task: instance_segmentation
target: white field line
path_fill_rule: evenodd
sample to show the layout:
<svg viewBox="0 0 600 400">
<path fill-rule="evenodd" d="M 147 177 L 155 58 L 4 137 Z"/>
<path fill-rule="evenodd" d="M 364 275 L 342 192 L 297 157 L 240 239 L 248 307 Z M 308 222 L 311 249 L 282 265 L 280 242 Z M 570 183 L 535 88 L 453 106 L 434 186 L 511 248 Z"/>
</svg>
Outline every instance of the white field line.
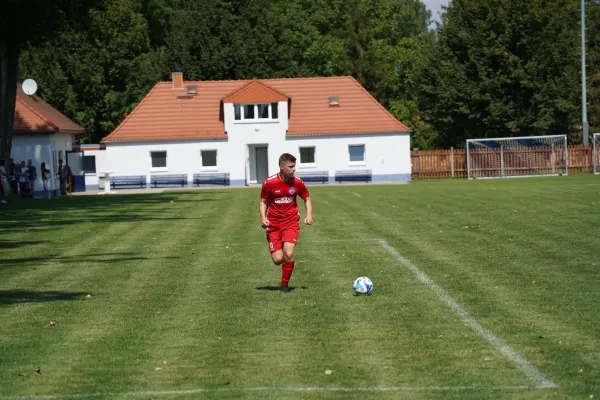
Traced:
<svg viewBox="0 0 600 400">
<path fill-rule="evenodd" d="M 147 391 L 111 392 L 95 392 L 76 394 L 34 395 L 0 396 L 0 399 L 7 400 L 30 400 L 71 399 L 101 397 L 120 397 L 151 396 L 149 397 L 193 394 L 224 392 L 271 392 L 275 391 L 294 392 L 385 392 L 438 391 L 507 391 L 530 390 L 539 389 L 539 387 L 527 386 L 495 386 L 489 387 L 467 386 L 392 386 L 390 387 L 278 387 L 259 387 L 237 388 L 199 388 L 183 390 Z"/>
<path fill-rule="evenodd" d="M 347 191 L 347 193 L 350 193 L 358 197 L 362 197 L 360 194 L 352 191 Z"/>
<path fill-rule="evenodd" d="M 453 310 L 461 319 L 466 324 L 470 327 L 489 343 L 498 351 L 503 354 L 510 360 L 527 376 L 534 382 L 536 388 L 558 388 L 559 386 L 553 383 L 547 378 L 534 366 L 513 350 L 501 339 L 497 337 L 490 331 L 477 322 L 474 318 L 449 296 L 449 294 L 440 287 L 423 272 L 409 260 L 401 256 L 396 249 L 389 245 L 384 239 L 380 239 L 379 244 L 389 252 L 397 261 L 405 266 L 423 283 L 435 292 L 441 300 Z"/>
</svg>

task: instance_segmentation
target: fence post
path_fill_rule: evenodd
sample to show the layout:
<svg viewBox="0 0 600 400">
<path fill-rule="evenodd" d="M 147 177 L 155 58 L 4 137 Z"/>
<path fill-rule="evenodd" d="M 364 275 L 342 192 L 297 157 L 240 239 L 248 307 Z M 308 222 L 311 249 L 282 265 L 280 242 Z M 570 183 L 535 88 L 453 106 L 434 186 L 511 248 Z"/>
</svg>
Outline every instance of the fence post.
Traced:
<svg viewBox="0 0 600 400">
<path fill-rule="evenodd" d="M 418 148 L 414 150 L 415 153 L 414 164 L 413 166 L 415 173 L 417 179 L 420 179 L 419 171 L 420 169 L 420 155 L 419 150 Z"/>
<path fill-rule="evenodd" d="M 451 146 L 450 151 L 450 161 L 451 173 L 451 177 L 454 177 L 454 150 L 453 146 Z"/>
</svg>

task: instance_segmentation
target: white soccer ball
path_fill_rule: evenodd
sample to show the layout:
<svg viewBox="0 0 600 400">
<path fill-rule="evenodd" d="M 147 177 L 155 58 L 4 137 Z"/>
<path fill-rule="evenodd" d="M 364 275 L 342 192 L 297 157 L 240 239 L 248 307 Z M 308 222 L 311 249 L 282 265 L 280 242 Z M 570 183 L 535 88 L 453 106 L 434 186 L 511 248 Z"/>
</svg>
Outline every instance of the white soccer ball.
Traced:
<svg viewBox="0 0 600 400">
<path fill-rule="evenodd" d="M 353 289 L 356 294 L 362 295 L 366 295 L 370 294 L 373 289 L 373 284 L 370 278 L 366 277 L 362 276 L 364 277 L 360 277 L 355 280 L 353 285 Z"/>
</svg>

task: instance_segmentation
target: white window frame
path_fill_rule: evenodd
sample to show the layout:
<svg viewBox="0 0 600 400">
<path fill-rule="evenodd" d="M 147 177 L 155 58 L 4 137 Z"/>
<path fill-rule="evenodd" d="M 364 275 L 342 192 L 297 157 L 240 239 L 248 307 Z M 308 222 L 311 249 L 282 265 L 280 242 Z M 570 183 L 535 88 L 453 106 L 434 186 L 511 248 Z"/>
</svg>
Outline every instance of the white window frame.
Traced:
<svg viewBox="0 0 600 400">
<path fill-rule="evenodd" d="M 212 149 L 201 149 L 200 152 L 200 167 L 201 171 L 218 171 L 218 164 L 219 166 L 218 159 L 219 155 L 218 154 L 218 149 L 214 149 L 210 148 Z M 216 161 L 216 165 L 214 166 L 203 166 L 203 159 L 202 152 L 206 152 L 204 151 L 213 151 L 216 153 L 215 157 Z"/>
<path fill-rule="evenodd" d="M 348 144 L 348 149 L 347 147 L 348 155 L 348 165 L 351 166 L 363 166 L 367 165 L 366 160 L 366 145 L 363 143 L 355 143 L 351 144 Z M 363 148 L 363 160 L 361 161 L 351 161 L 350 158 L 350 147 L 354 147 L 357 146 L 362 146 Z"/>
<path fill-rule="evenodd" d="M 168 170 L 168 151 L 166 150 L 150 150 L 149 153 L 149 168 L 151 172 L 167 172 Z M 163 152 L 165 153 L 166 165 L 165 167 L 153 167 L 152 164 L 152 153 L 161 153 Z"/>
<path fill-rule="evenodd" d="M 315 162 L 317 161 L 316 146 L 312 145 L 306 145 L 302 146 L 299 146 L 298 149 L 299 160 L 298 164 L 298 168 L 315 168 L 317 163 Z M 301 149 L 305 148 L 313 148 L 314 163 L 302 163 L 301 150 Z"/>
<path fill-rule="evenodd" d="M 271 103 L 238 103 L 234 104 L 233 120 L 235 124 L 262 123 L 275 123 L 279 122 L 279 115 L 280 111 L 278 105 L 278 118 L 273 120 L 272 115 L 272 103 L 279 103 L 277 102 L 273 102 Z M 268 118 L 258 118 L 258 105 L 266 105 L 268 108 Z M 244 113 L 244 108 L 247 106 L 254 106 L 254 118 L 250 119 L 246 119 Z M 235 116 L 235 105 L 237 104 L 241 106 L 240 115 L 241 119 L 236 121 Z"/>
</svg>

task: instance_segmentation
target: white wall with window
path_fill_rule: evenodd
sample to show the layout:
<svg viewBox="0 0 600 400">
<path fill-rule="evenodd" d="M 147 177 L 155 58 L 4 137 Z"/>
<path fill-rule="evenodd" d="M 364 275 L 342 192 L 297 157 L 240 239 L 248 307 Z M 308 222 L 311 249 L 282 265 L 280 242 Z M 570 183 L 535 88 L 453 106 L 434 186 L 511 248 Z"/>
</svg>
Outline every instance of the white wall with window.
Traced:
<svg viewBox="0 0 600 400">
<path fill-rule="evenodd" d="M 316 166 L 316 146 L 304 146 L 299 148 L 297 159 L 297 168 L 311 168 Z"/>
<path fill-rule="evenodd" d="M 328 171 L 332 183 L 336 170 L 360 170 L 371 169 L 374 182 L 390 182 L 409 181 L 411 176 L 410 143 L 410 135 L 406 133 L 391 133 L 389 134 L 348 135 L 320 135 L 288 136 L 286 139 L 288 151 L 297 156 L 297 170 L 300 175 L 304 172 L 317 171 Z"/>
<path fill-rule="evenodd" d="M 200 165 L 202 171 L 218 171 L 218 161 L 217 157 L 219 152 L 215 149 L 200 150 Z"/>
<path fill-rule="evenodd" d="M 216 172 L 231 172 L 229 164 L 224 164 L 229 147 L 227 139 L 208 139 L 191 141 L 110 143 L 106 145 L 106 164 L 112 176 L 145 175 L 149 183 L 151 174 L 187 174 L 190 186 L 193 180 L 193 174 L 205 172 L 203 165 L 203 154 L 206 158 L 204 162 L 212 163 L 211 155 L 216 155 L 216 166 L 211 166 L 210 170 Z"/>
</svg>

